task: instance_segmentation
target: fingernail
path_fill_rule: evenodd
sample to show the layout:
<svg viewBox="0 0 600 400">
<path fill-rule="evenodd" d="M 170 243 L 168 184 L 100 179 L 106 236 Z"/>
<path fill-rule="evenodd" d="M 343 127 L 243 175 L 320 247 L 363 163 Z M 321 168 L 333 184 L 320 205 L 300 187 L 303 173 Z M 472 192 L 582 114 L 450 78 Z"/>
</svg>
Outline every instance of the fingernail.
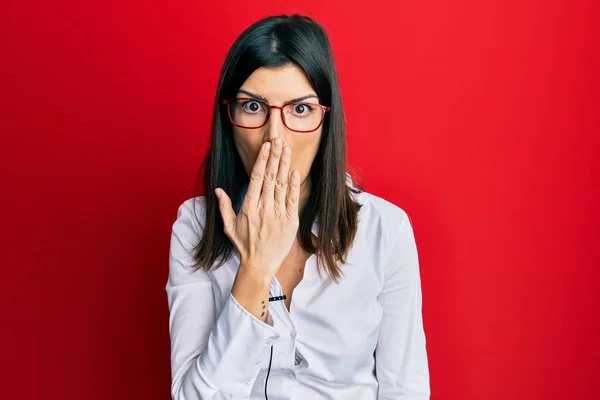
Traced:
<svg viewBox="0 0 600 400">
<path fill-rule="evenodd" d="M 275 147 L 279 148 L 280 147 L 281 147 L 282 142 L 280 138 L 276 138 L 278 139 L 275 139 L 274 143 Z"/>
<path fill-rule="evenodd" d="M 220 191 L 217 189 L 215 189 L 215 194 L 218 199 L 220 196 Z"/>
<path fill-rule="evenodd" d="M 270 142 L 265 142 L 263 146 L 266 151 L 268 151 L 270 148 Z"/>
</svg>

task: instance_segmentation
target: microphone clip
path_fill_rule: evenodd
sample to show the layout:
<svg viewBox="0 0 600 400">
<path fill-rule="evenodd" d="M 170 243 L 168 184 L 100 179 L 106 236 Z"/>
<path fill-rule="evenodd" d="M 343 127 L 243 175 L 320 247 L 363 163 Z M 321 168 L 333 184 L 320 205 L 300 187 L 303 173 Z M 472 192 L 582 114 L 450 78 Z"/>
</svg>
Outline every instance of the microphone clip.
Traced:
<svg viewBox="0 0 600 400">
<path fill-rule="evenodd" d="M 268 301 L 270 302 L 274 301 L 278 301 L 285 300 L 287 298 L 286 295 L 281 295 L 283 296 L 279 296 L 269 297 Z"/>
</svg>

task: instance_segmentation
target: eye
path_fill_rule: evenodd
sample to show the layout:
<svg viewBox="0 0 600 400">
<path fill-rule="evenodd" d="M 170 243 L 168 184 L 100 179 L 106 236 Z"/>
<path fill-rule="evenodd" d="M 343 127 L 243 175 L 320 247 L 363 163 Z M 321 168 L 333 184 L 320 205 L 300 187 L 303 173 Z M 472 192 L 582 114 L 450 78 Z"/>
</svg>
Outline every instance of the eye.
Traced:
<svg viewBox="0 0 600 400">
<path fill-rule="evenodd" d="M 242 104 L 242 108 L 245 112 L 253 114 L 256 113 L 260 112 L 263 107 L 261 103 L 257 101 L 244 101 Z"/>
<path fill-rule="evenodd" d="M 308 115 L 313 111 L 313 107 L 305 103 L 299 103 L 293 105 L 292 111 L 294 115 L 294 116 L 303 117 Z"/>
</svg>

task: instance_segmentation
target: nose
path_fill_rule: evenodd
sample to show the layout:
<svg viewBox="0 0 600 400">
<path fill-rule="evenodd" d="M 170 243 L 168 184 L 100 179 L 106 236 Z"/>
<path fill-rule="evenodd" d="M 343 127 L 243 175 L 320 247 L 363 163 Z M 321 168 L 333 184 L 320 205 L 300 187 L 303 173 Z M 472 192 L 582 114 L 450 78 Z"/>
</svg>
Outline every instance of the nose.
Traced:
<svg viewBox="0 0 600 400">
<path fill-rule="evenodd" d="M 285 144 L 286 140 L 286 132 L 287 130 L 282 120 L 282 110 L 279 108 L 275 108 L 273 107 L 266 125 L 265 126 L 266 130 L 265 135 L 265 141 L 271 141 L 279 137 Z"/>
</svg>

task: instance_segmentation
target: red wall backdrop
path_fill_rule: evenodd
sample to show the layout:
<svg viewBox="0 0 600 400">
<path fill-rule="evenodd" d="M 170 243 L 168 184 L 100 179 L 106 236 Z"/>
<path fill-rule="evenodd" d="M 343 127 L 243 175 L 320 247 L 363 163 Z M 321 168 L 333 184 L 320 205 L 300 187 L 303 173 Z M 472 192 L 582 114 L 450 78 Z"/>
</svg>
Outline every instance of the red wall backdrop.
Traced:
<svg viewBox="0 0 600 400">
<path fill-rule="evenodd" d="M 170 230 L 178 204 L 187 198 L 207 142 L 210 111 L 220 66 L 229 45 L 245 26 L 268 13 L 308 12 L 328 28 L 336 57 L 347 114 L 350 161 L 368 190 L 401 205 L 412 217 L 421 254 L 424 304 L 434 400 L 600 399 L 599 287 L 600 273 L 600 53 L 599 8 L 597 1 L 391 1 L 359 3 L 306 0 L 288 6 L 252 1 L 63 2 L 39 3 L 8 0 L 0 5 L 0 71 L 1 231 L 0 399 L 167 399 L 169 395 L 169 345 L 165 288 Z"/>
</svg>

